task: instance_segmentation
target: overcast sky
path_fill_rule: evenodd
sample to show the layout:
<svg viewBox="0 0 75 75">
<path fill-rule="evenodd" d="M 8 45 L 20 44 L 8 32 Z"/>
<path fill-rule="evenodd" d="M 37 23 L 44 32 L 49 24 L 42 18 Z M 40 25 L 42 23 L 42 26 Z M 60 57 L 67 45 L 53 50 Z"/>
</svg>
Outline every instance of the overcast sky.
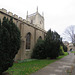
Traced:
<svg viewBox="0 0 75 75">
<path fill-rule="evenodd" d="M 64 31 L 66 27 L 71 25 L 75 25 L 75 0 L 1 0 L 0 3 L 0 9 L 3 8 L 7 9 L 7 11 L 13 12 L 13 13 L 18 15 L 18 16 L 23 18 L 24 20 L 26 18 L 27 10 L 29 15 L 30 14 L 37 12 L 36 11 L 38 5 L 38 10 L 41 15 L 43 11 L 44 12 L 45 26 L 45 30 L 47 30 L 51 28 L 51 29 L 56 31 L 61 35 Z"/>
</svg>

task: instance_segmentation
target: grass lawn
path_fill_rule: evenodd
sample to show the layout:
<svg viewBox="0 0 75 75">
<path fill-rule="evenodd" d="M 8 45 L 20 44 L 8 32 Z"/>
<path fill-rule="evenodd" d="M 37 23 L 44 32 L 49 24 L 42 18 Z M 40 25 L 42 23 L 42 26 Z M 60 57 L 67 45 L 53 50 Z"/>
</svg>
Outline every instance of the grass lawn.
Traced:
<svg viewBox="0 0 75 75">
<path fill-rule="evenodd" d="M 70 52 L 73 53 L 75 53 L 75 51 Z"/>
<path fill-rule="evenodd" d="M 10 73 L 10 75 L 28 75 L 39 70 L 40 69 L 48 65 L 49 64 L 54 62 L 62 58 L 68 54 L 66 52 L 65 55 L 61 56 L 60 56 L 56 59 L 51 60 L 47 59 L 43 60 L 37 60 L 27 61 L 23 61 L 18 63 L 14 63 L 14 65 L 6 71 Z"/>
</svg>

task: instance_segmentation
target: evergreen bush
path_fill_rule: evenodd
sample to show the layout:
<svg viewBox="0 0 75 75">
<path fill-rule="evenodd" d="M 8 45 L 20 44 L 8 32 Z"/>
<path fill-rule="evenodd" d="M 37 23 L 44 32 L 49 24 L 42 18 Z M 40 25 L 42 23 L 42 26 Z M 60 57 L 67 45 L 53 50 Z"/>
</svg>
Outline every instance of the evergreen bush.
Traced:
<svg viewBox="0 0 75 75">
<path fill-rule="evenodd" d="M 56 32 L 52 32 L 54 31 L 49 30 L 46 35 L 45 40 L 45 47 L 46 51 L 45 49 L 46 53 L 46 55 L 49 59 L 49 57 L 52 59 L 54 59 L 59 56 L 60 49 L 60 45 L 61 41 L 60 39 L 61 39 L 59 34 Z"/>
<path fill-rule="evenodd" d="M 65 52 L 67 52 L 67 48 L 68 50 L 67 46 L 64 45 L 62 41 L 61 46 L 63 46 L 64 53 Z"/>
<path fill-rule="evenodd" d="M 44 41 L 42 39 L 38 39 L 37 42 L 34 47 L 33 52 L 31 57 L 35 59 L 45 59 L 46 57 L 45 52 L 45 48 Z"/>
<path fill-rule="evenodd" d="M 67 46 L 64 45 L 63 48 L 64 52 L 67 52 L 68 49 Z"/>
<path fill-rule="evenodd" d="M 2 24 L 0 19 L 0 75 L 3 74 L 1 73 L 7 70 L 7 69 L 13 65 L 14 59 L 16 54 L 17 54 L 20 47 L 21 39 L 20 40 L 21 36 L 20 38 L 20 32 L 16 25 L 15 26 L 15 22 L 14 24 L 13 21 L 12 17 L 9 21 L 8 18 L 4 17 L 3 20 Z"/>
<path fill-rule="evenodd" d="M 47 33 L 44 41 L 40 39 L 38 40 L 33 50 L 32 57 L 32 58 L 37 59 L 43 59 L 47 58 L 56 59 L 60 54 L 60 48 L 61 40 L 60 35 L 56 32 L 52 32 L 54 31 L 49 30 Z"/>
<path fill-rule="evenodd" d="M 60 46 L 60 55 L 64 55 L 64 53 L 63 46 Z"/>
</svg>

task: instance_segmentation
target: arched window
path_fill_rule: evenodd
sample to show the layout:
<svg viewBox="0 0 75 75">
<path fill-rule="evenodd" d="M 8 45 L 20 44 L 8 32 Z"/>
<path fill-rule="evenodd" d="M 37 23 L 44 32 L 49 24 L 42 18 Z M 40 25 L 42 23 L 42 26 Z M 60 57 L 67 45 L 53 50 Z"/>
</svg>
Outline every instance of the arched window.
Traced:
<svg viewBox="0 0 75 75">
<path fill-rule="evenodd" d="M 39 35 L 39 39 L 42 39 L 41 35 L 40 37 Z"/>
<path fill-rule="evenodd" d="M 26 49 L 30 49 L 31 41 L 31 33 L 27 33 L 26 38 Z"/>
</svg>

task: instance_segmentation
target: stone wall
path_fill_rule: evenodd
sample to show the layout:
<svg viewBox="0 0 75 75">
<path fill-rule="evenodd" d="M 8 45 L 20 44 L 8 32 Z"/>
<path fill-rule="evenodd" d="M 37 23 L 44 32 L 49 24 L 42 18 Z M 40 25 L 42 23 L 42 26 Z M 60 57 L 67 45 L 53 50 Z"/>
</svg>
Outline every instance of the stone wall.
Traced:
<svg viewBox="0 0 75 75">
<path fill-rule="evenodd" d="M 12 18 L 13 16 L 13 20 L 14 22 L 20 30 L 21 32 L 21 46 L 20 51 L 19 49 L 17 56 L 16 54 L 15 60 L 22 60 L 26 59 L 31 58 L 31 54 L 34 46 L 37 41 L 37 39 L 41 36 L 43 40 L 44 38 L 44 34 L 45 36 L 46 32 L 44 29 L 42 29 L 36 25 L 32 24 L 28 21 L 25 21 L 27 20 L 20 18 L 22 17 L 18 17 L 18 15 L 14 14 L 14 16 L 12 12 L 7 12 L 7 10 L 2 8 L 1 10 L 0 8 L 0 18 L 2 22 L 4 16 L 8 18 L 9 20 L 11 16 Z M 26 36 L 29 31 L 31 34 L 31 47 L 28 51 L 26 48 Z"/>
</svg>

